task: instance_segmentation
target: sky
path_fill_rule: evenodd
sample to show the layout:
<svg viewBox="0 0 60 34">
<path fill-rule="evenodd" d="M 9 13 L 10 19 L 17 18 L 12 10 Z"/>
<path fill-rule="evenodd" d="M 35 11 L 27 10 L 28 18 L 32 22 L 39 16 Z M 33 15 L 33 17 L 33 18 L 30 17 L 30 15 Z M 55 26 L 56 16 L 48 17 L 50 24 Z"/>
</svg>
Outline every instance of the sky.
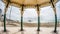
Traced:
<svg viewBox="0 0 60 34">
<path fill-rule="evenodd" d="M 52 8 L 50 7 L 52 6 L 48 6 L 46 7 L 40 8 L 40 18 L 41 22 L 54 22 L 55 18 L 54 19 L 55 15 L 54 17 L 54 12 Z M 9 20 L 9 18 L 16 21 L 20 21 L 21 19 L 21 13 L 20 15 L 21 10 L 20 9 L 22 8 L 18 8 L 13 6 L 9 6 L 7 12 L 7 16 L 6 16 Z M 37 12 L 35 8 L 27 8 L 25 9 L 24 10 L 24 16 L 23 14 L 24 20 L 23 18 L 24 22 L 29 22 L 30 19 L 33 23 L 36 22 L 37 22 Z M 56 3 L 56 7 L 57 9 L 56 8 L 57 12 L 58 22 L 59 20 L 60 22 L 60 1 Z M 2 10 L 3 11 L 2 14 L 4 14 L 5 3 L 4 5 L 4 3 L 0 1 L 0 7 Z M 10 15 L 10 10 L 11 12 L 11 18 Z"/>
</svg>

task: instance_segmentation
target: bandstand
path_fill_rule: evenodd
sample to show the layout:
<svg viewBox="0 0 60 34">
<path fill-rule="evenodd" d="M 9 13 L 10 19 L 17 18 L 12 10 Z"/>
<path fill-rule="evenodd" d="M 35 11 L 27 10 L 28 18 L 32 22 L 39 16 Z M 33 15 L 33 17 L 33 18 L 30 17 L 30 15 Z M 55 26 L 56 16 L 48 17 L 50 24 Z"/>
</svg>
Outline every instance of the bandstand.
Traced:
<svg viewBox="0 0 60 34">
<path fill-rule="evenodd" d="M 40 31 L 40 8 L 48 6 L 51 6 L 52 7 L 54 11 L 55 21 L 55 25 L 54 29 L 55 27 L 54 31 L 56 34 L 57 30 L 57 16 L 55 4 L 59 1 L 57 0 L 3 0 L 4 4 L 5 2 L 5 6 L 4 17 L 4 32 L 6 32 L 6 14 L 7 10 L 10 5 L 21 8 L 21 14 L 20 12 L 21 16 L 21 31 L 23 31 L 23 19 L 24 9 L 27 8 L 31 8 L 29 7 L 36 8 L 38 17 L 38 21 L 37 19 L 38 23 L 37 31 Z"/>
</svg>

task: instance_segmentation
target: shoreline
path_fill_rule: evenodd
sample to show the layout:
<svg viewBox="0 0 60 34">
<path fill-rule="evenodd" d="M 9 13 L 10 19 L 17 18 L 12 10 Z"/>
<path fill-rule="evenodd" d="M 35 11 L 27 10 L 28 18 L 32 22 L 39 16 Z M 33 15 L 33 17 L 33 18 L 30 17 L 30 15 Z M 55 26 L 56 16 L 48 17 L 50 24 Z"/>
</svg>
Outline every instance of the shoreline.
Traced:
<svg viewBox="0 0 60 34">
<path fill-rule="evenodd" d="M 6 26 L 12 27 L 16 27 L 14 26 L 19 27 L 20 27 L 20 23 L 18 22 L 13 22 L 15 23 L 11 22 L 10 23 L 6 23 Z M 42 23 L 41 22 L 40 27 L 54 27 L 55 25 L 55 23 Z M 37 27 L 38 25 L 38 23 L 23 23 L 23 26 L 26 27 Z M 0 26 L 3 26 L 3 22 L 0 22 Z M 58 23 L 57 27 L 60 27 L 60 23 Z"/>
</svg>

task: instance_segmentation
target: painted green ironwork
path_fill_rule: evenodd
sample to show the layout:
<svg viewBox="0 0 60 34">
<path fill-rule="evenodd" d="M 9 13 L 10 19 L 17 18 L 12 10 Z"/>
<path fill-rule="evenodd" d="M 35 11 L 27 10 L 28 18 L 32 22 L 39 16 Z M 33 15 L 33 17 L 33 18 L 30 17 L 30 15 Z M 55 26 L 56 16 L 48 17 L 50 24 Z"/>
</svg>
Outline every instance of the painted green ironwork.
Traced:
<svg viewBox="0 0 60 34">
<path fill-rule="evenodd" d="M 4 16 L 4 32 L 6 32 L 6 14 L 9 3 L 10 0 L 7 0 L 8 2 L 5 9 Z"/>
<path fill-rule="evenodd" d="M 38 17 L 38 27 L 37 31 L 40 31 L 40 16 L 39 5 L 37 3 L 36 7 L 37 5 L 37 9 Z"/>
<path fill-rule="evenodd" d="M 21 31 L 23 31 L 23 13 L 24 5 L 22 3 L 21 14 Z"/>
<path fill-rule="evenodd" d="M 4 32 L 6 32 L 6 14 L 4 14 Z"/>
<path fill-rule="evenodd" d="M 23 16 L 21 16 L 21 31 L 23 31 Z"/>
<path fill-rule="evenodd" d="M 57 30 L 57 16 L 55 7 L 53 3 L 53 0 L 50 0 L 54 11 L 55 11 L 55 27 L 54 31 L 56 34 Z"/>
<path fill-rule="evenodd" d="M 36 31 L 40 31 L 40 16 L 38 16 L 38 30 Z"/>
<path fill-rule="evenodd" d="M 55 29 L 54 31 L 56 34 L 57 30 L 57 15 L 55 13 Z"/>
</svg>

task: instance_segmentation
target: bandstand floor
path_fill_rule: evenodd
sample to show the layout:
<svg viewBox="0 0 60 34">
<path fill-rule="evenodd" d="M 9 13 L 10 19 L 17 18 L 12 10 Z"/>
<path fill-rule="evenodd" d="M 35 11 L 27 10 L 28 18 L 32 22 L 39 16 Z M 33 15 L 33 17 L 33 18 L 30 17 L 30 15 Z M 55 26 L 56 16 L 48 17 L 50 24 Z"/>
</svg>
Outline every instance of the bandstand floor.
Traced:
<svg viewBox="0 0 60 34">
<path fill-rule="evenodd" d="M 57 28 L 57 33 L 52 32 L 54 31 L 54 27 L 40 27 L 40 31 L 38 33 L 37 28 L 38 27 L 24 27 L 24 31 L 20 31 L 20 27 L 7 27 L 7 32 L 3 32 L 3 27 L 0 27 L 0 34 L 60 34 L 60 27 Z"/>
</svg>

